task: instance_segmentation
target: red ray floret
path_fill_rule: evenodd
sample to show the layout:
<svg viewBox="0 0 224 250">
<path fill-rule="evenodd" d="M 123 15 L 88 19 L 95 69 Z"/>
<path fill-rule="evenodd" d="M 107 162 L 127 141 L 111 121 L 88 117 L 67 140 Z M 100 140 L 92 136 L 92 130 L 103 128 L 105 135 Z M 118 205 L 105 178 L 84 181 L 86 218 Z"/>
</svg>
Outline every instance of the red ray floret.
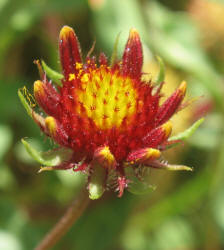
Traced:
<svg viewBox="0 0 224 250">
<path fill-rule="evenodd" d="M 130 31 L 130 35 L 127 43 L 125 48 L 122 60 L 122 73 L 125 75 L 127 75 L 134 78 L 138 78 L 141 76 L 141 72 L 143 61 L 142 47 L 139 35 L 137 31 L 138 30 L 133 29 Z"/>
<path fill-rule="evenodd" d="M 44 78 L 43 81 L 37 80 L 34 84 L 34 95 L 35 99 L 40 107 L 46 112 L 46 114 L 56 117 L 58 117 L 60 113 L 60 96 L 59 94 L 51 83 L 48 82 L 46 78 Z"/>
<path fill-rule="evenodd" d="M 60 33 L 59 38 L 59 46 L 60 58 L 64 76 L 67 81 L 70 73 L 76 73 L 77 71 L 76 67 L 75 66 L 77 62 L 81 64 L 81 52 L 79 43 L 75 33 L 74 33 L 73 29 L 67 26 L 64 26 Z"/>
<path fill-rule="evenodd" d="M 141 41 L 138 33 L 135 29 L 131 30 L 121 61 L 117 61 L 112 67 L 108 66 L 107 58 L 102 52 L 97 63 L 95 56 L 88 55 L 85 61 L 81 61 L 81 52 L 78 40 L 73 29 L 65 25 L 60 32 L 59 43 L 60 58 L 64 77 L 62 81 L 63 86 L 56 89 L 45 78 L 40 81 L 36 81 L 34 85 L 34 95 L 39 105 L 48 115 L 40 127 L 49 136 L 61 146 L 71 148 L 74 152 L 74 158 L 64 168 L 70 168 L 72 163 L 77 164 L 82 160 L 81 166 L 76 169 L 83 171 L 91 166 L 93 172 L 94 166 L 99 165 L 108 171 L 112 169 L 117 171 L 117 183 L 120 197 L 129 183 L 125 176 L 125 168 L 143 164 L 150 166 L 156 159 L 157 165 L 161 154 L 160 149 L 163 149 L 171 133 L 172 127 L 171 123 L 167 122 L 178 109 L 185 95 L 187 85 L 183 82 L 178 89 L 161 105 L 159 104 L 160 98 L 160 89 L 155 91 L 151 82 L 145 82 L 141 80 L 143 58 Z"/>
</svg>

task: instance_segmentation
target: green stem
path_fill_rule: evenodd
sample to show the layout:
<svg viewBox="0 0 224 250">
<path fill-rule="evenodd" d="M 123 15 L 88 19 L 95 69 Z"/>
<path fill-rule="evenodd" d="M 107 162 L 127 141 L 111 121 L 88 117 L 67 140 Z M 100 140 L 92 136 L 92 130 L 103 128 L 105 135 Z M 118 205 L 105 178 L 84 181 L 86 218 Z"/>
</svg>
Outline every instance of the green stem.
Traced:
<svg viewBox="0 0 224 250">
<path fill-rule="evenodd" d="M 35 249 L 36 250 L 44 250 L 52 248 L 67 232 L 75 222 L 83 213 L 87 206 L 90 200 L 88 196 L 87 190 L 83 189 L 85 190 L 82 190 L 78 197 L 77 196 L 65 213 L 55 226 L 53 228 L 43 239 L 38 245 Z"/>
</svg>

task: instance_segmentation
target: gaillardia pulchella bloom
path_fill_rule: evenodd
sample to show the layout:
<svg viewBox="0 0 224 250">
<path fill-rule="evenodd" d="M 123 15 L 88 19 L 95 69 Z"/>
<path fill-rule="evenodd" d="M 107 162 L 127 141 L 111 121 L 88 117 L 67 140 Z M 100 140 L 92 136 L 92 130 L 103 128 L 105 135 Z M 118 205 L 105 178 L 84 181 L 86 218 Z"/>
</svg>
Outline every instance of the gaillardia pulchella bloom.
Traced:
<svg viewBox="0 0 224 250">
<path fill-rule="evenodd" d="M 99 56 L 98 60 L 93 56 L 88 55 L 83 62 L 78 40 L 72 28 L 64 26 L 60 32 L 59 43 L 60 58 L 63 74 L 61 85 L 56 88 L 50 80 L 49 82 L 39 62 L 39 67 L 41 79 L 34 82 L 34 97 L 40 108 L 47 114 L 44 118 L 32 110 L 32 116 L 43 132 L 62 148 L 69 148 L 72 153 L 59 165 L 51 167 L 43 167 L 42 170 L 57 169 L 71 169 L 88 173 L 88 188 L 91 189 L 93 183 L 101 182 L 104 190 L 111 176 L 120 197 L 130 182 L 125 170 L 129 168 L 135 169 L 139 173 L 139 169 L 148 167 L 175 170 L 191 170 L 191 168 L 175 165 L 170 165 L 162 159 L 162 151 L 172 144 L 177 142 L 168 140 L 172 130 L 172 124 L 169 119 L 183 106 L 182 102 L 186 91 L 186 85 L 184 81 L 164 103 L 160 103 L 162 84 L 153 87 L 153 82 L 146 82 L 142 80 L 142 68 L 143 60 L 142 47 L 139 35 L 135 29 L 131 29 L 127 43 L 121 60 L 114 60 L 110 65 L 106 57 L 102 52 Z"/>
</svg>

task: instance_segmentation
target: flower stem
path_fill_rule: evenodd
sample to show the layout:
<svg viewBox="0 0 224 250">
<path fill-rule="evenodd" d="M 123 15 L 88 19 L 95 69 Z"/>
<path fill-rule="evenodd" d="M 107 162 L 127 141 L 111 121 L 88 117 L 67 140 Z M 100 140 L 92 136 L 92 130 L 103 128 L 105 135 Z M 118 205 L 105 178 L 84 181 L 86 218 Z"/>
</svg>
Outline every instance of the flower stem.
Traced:
<svg viewBox="0 0 224 250">
<path fill-rule="evenodd" d="M 86 208 L 90 200 L 88 196 L 88 194 L 86 190 L 82 190 L 78 197 L 76 197 L 65 213 L 55 226 L 53 228 L 43 239 L 38 245 L 35 249 L 36 250 L 44 250 L 52 248 L 66 233 L 71 227 L 74 223 L 82 214 Z"/>
</svg>

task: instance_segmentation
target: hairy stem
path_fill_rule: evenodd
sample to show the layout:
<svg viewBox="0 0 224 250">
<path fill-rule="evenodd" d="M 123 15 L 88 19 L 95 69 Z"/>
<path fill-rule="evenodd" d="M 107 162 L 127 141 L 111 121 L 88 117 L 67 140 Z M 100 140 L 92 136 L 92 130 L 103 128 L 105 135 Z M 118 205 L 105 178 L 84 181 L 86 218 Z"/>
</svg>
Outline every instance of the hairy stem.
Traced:
<svg viewBox="0 0 224 250">
<path fill-rule="evenodd" d="M 74 223 L 82 214 L 86 208 L 89 202 L 89 199 L 88 194 L 86 190 L 82 190 L 78 197 L 76 197 L 65 213 L 55 226 L 53 228 L 43 239 L 38 245 L 35 249 L 36 250 L 44 250 L 52 248 L 66 233 L 71 227 Z"/>
</svg>

